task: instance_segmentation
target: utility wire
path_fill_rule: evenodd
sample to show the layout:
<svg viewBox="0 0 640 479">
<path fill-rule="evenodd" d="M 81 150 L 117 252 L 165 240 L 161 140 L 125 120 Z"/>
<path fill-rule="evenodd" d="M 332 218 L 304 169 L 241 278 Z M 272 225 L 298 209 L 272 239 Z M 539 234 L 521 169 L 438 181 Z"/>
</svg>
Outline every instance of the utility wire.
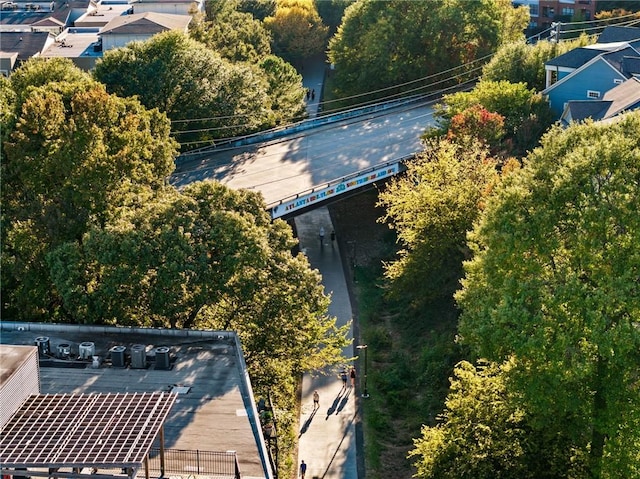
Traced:
<svg viewBox="0 0 640 479">
<path fill-rule="evenodd" d="M 340 102 L 400 88 L 421 82 L 464 68 L 493 57 L 496 53 L 492 53 L 458 66 L 417 79 L 386 87 L 319 103 L 323 108 L 332 103 Z M 585 32 L 589 30 L 601 30 L 609 26 L 625 26 L 637 23 L 636 13 L 610 19 L 593 20 L 589 21 L 561 23 L 527 38 L 527 42 L 540 37 L 544 34 L 564 25 L 575 25 L 606 22 L 610 22 L 606 24 L 583 29 L 562 30 L 558 34 L 563 35 L 575 32 Z M 392 100 L 450 81 L 458 79 L 462 76 L 471 74 L 483 68 L 484 65 L 466 70 L 459 74 L 450 76 L 436 82 L 430 83 L 363 103 L 352 105 L 351 110 L 368 105 L 379 105 Z M 179 135 L 191 133 L 200 133 L 210 131 L 218 131 L 239 128 L 252 127 L 253 123 L 234 125 L 170 132 L 174 135 Z M 171 123 L 181 123 L 220 120 L 251 116 L 249 114 L 230 115 L 196 119 L 189 119 L 177 120 Z M 197 144 L 223 142 L 232 140 L 239 137 L 226 137 L 213 140 L 204 140 L 180 143 L 182 147 Z M 610 23 L 630 17 L 634 17 L 626 22 Z M 279 126 L 278 129 L 285 128 L 293 123 Z"/>
</svg>

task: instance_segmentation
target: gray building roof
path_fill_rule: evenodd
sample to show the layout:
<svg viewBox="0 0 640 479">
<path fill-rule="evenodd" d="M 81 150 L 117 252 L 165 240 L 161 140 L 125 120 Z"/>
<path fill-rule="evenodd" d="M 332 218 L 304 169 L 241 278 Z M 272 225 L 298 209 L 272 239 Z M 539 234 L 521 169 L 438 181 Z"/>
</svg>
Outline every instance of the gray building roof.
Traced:
<svg viewBox="0 0 640 479">
<path fill-rule="evenodd" d="M 11 53 L 18 53 L 17 61 L 21 62 L 39 54 L 43 51 L 50 37 L 49 32 L 2 32 L 0 48 L 2 52 Z"/>
<path fill-rule="evenodd" d="M 186 15 L 162 14 L 151 12 L 121 16 L 112 19 L 101 31 L 101 35 L 108 34 L 136 34 L 140 35 L 147 34 L 154 34 L 169 30 L 185 30 L 191 20 L 191 16 Z"/>
<path fill-rule="evenodd" d="M 635 109 L 640 106 L 640 78 L 630 78 L 630 79 L 610 90 L 605 93 L 601 100 L 589 100 L 569 101 L 562 116 L 561 120 L 565 125 L 570 121 L 581 121 L 588 118 L 595 120 L 604 120 L 615 116 L 626 110 Z"/>
<path fill-rule="evenodd" d="M 640 28 L 623 26 L 607 26 L 603 31 L 598 38 L 598 43 L 606 43 L 628 41 L 640 39 Z"/>
<path fill-rule="evenodd" d="M 578 68 L 606 51 L 603 49 L 580 47 L 565 53 L 546 62 L 545 65 L 550 66 L 554 66 L 570 68 Z"/>
<path fill-rule="evenodd" d="M 624 71 L 623 64 L 625 58 L 636 58 L 640 57 L 640 55 L 634 48 L 629 47 L 616 51 L 615 51 L 602 54 L 602 58 L 618 71 L 624 74 L 628 77 L 631 75 Z M 626 63 L 629 64 L 628 60 Z"/>
<path fill-rule="evenodd" d="M 42 394 L 133 393 L 175 392 L 179 395 L 164 425 L 165 447 L 172 450 L 201 451 L 203 458 L 206 451 L 235 451 L 243 478 L 271 478 L 271 470 L 241 347 L 236 333 L 224 331 L 175 330 L 46 324 L 42 323 L 14 323 L 1 321 L 0 340 L 2 344 L 25 345 L 38 345 L 49 352 L 40 358 L 40 390 Z M 194 474 L 185 464 L 183 473 L 167 471 L 167 477 Z M 100 361 L 93 361 L 93 356 L 99 357 Z M 88 360 L 78 359 L 84 355 Z"/>
</svg>

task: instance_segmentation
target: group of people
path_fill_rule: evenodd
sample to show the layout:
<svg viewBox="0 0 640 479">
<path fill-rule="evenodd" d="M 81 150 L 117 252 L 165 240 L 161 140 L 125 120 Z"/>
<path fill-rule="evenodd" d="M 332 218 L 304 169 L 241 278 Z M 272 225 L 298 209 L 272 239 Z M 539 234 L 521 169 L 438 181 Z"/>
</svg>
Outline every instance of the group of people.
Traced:
<svg viewBox="0 0 640 479">
<path fill-rule="evenodd" d="M 307 100 L 311 99 L 313 101 L 315 100 L 316 92 L 315 94 L 315 89 L 312 89 L 306 88 L 306 98 Z"/>
</svg>

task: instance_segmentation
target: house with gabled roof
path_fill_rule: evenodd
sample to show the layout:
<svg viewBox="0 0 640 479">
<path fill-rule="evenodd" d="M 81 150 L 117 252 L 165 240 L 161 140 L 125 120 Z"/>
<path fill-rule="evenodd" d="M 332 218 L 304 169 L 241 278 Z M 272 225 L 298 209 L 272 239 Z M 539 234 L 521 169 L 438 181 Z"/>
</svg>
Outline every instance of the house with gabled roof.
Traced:
<svg viewBox="0 0 640 479">
<path fill-rule="evenodd" d="M 634 110 L 640 108 L 640 78 L 636 77 L 632 77 L 604 94 L 601 100 L 573 100 L 568 102 L 559 121 L 566 127 L 572 122 L 582 121 L 588 118 L 598 121 L 607 120 L 616 116 L 624 112 Z"/>
<path fill-rule="evenodd" d="M 145 13 L 121 16 L 114 18 L 100 31 L 99 36 L 102 42 L 102 50 L 105 51 L 115 48 L 122 47 L 133 41 L 143 41 L 147 40 L 154 35 L 165 31 L 174 30 L 181 31 L 187 33 L 189 24 L 192 18 L 191 16 L 185 15 L 162 14 L 150 12 Z"/>
<path fill-rule="evenodd" d="M 18 31 L 16 32 L 2 32 L 2 41 L 0 47 L 0 52 L 2 52 L 4 58 L 11 59 L 3 64 L 3 68 L 10 64 L 12 69 L 20 66 L 20 64 L 30 58 L 40 56 L 50 45 L 54 43 L 54 36 L 47 32 L 30 32 Z"/>
<path fill-rule="evenodd" d="M 551 68 L 558 69 L 558 80 L 541 92 L 549 99 L 550 107 L 559 118 L 570 100 L 600 100 L 605 93 L 633 76 L 640 76 L 640 39 L 632 42 L 622 42 L 594 45 L 589 48 L 579 48 L 553 59 L 545 64 L 547 71 Z M 578 64 L 583 60 L 588 60 L 581 65 Z M 560 71 L 561 67 L 565 69 L 561 75 Z"/>
</svg>

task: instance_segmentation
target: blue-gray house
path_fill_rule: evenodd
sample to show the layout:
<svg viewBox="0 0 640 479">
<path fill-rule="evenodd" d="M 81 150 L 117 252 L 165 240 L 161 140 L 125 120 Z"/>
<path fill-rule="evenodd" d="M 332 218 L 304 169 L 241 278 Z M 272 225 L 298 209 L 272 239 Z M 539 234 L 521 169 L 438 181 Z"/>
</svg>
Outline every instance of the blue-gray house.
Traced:
<svg viewBox="0 0 640 479">
<path fill-rule="evenodd" d="M 575 49 L 552 59 L 545 63 L 546 77 L 546 89 L 542 92 L 549 100 L 551 108 L 558 117 L 562 114 L 569 101 L 600 100 L 606 92 L 621 84 L 630 78 L 640 76 L 640 28 L 631 27 L 607 26 L 599 36 L 598 43 Z"/>
<path fill-rule="evenodd" d="M 551 68 L 557 71 L 555 83 L 550 84 L 542 93 L 548 97 L 551 108 L 557 117 L 561 116 L 568 102 L 572 100 L 600 100 L 606 92 L 623 83 L 628 79 L 634 77 L 640 77 L 640 39 L 635 41 L 603 44 L 596 44 L 589 47 L 579 48 L 553 59 L 545 64 L 548 73 Z"/>
</svg>

